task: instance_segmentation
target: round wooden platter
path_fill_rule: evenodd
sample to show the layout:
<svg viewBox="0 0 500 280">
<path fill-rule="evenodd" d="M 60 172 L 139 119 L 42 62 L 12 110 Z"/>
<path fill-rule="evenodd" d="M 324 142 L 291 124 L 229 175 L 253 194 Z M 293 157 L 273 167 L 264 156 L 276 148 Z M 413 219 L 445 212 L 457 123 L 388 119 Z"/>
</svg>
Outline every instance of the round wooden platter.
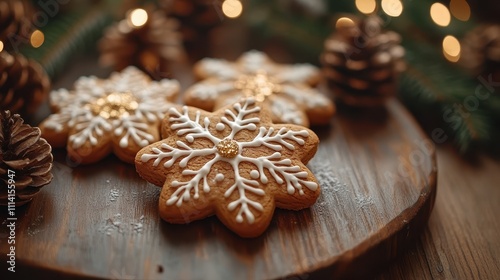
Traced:
<svg viewBox="0 0 500 280">
<path fill-rule="evenodd" d="M 313 128 L 322 140 L 317 153 L 308 165 L 317 177 L 323 191 L 314 207 L 298 212 L 277 210 L 267 231 L 260 237 L 253 239 L 243 239 L 232 233 L 213 217 L 187 225 L 171 225 L 161 220 L 157 211 L 160 188 L 147 183 L 136 174 L 134 166 L 125 164 L 112 156 L 99 163 L 88 166 L 71 166 L 64 151 L 55 151 L 54 179 L 31 204 L 16 209 L 16 276 L 133 279 L 262 279 L 295 277 L 295 279 L 330 278 L 354 278 L 372 274 L 412 243 L 412 239 L 425 225 L 431 211 L 436 193 L 436 166 L 434 149 L 413 119 L 399 102 L 393 100 L 382 111 L 360 112 L 341 110 L 332 120 L 330 126 Z M 7 273 L 6 256 L 9 246 L 6 241 L 8 232 L 5 208 L 0 214 L 3 222 L 0 229 L 2 274 Z"/>
</svg>

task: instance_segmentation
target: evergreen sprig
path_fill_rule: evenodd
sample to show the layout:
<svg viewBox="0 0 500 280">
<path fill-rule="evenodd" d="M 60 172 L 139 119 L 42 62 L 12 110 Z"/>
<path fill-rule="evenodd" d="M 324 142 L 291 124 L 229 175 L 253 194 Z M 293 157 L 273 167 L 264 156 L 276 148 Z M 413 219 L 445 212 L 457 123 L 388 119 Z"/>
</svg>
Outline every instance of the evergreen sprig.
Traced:
<svg viewBox="0 0 500 280">
<path fill-rule="evenodd" d="M 393 18 L 384 15 L 380 9 L 377 13 L 386 19 L 386 28 L 395 30 L 403 36 L 403 42 L 406 49 L 407 69 L 400 77 L 399 97 L 420 120 L 431 120 L 433 127 L 429 130 L 442 129 L 445 133 L 445 138 L 452 139 L 461 153 L 469 152 L 473 146 L 494 146 L 500 139 L 500 132 L 494 129 L 500 122 L 500 87 L 486 97 L 484 93 L 478 98 L 475 90 L 482 85 L 479 80 L 471 77 L 460 71 L 459 66 L 447 62 L 443 57 L 441 49 L 441 41 L 445 35 L 453 34 L 459 38 L 476 24 L 473 19 L 467 22 L 455 21 L 446 28 L 438 27 L 432 20 L 429 13 L 430 7 L 434 1 L 404 1 L 404 16 Z M 331 21 L 343 13 L 356 13 L 355 5 L 346 5 L 344 1 L 328 2 L 329 13 L 328 18 L 320 17 L 314 20 L 296 15 L 292 16 L 283 11 L 283 7 L 273 1 L 253 0 L 261 10 L 265 10 L 267 15 L 265 19 L 261 17 L 259 21 L 248 21 L 261 34 L 280 37 L 301 53 L 301 59 L 309 58 L 310 62 L 317 63 L 317 58 L 323 47 L 323 43 L 328 33 L 332 32 L 333 26 Z M 297 35 L 305 32 L 308 34 L 307 39 Z M 290 32 L 283 32 L 284 28 Z"/>
<path fill-rule="evenodd" d="M 473 20 L 465 23 L 456 22 L 445 28 L 439 28 L 430 20 L 429 9 L 433 1 L 404 1 L 405 9 L 405 16 L 387 20 L 387 28 L 394 29 L 403 35 L 403 41 L 407 51 L 406 57 L 408 65 L 407 71 L 401 75 L 399 95 L 401 99 L 419 119 L 431 119 L 434 127 L 443 129 L 448 137 L 453 139 L 460 151 L 466 152 L 475 144 L 495 145 L 500 139 L 500 132 L 493 129 L 500 124 L 500 86 L 486 98 L 478 98 L 475 91 L 481 84 L 479 80 L 471 78 L 443 59 L 441 52 L 440 41 L 444 35 L 454 34 L 458 37 L 474 25 Z M 282 8 L 282 1 L 252 0 L 248 2 L 247 22 L 265 38 L 278 36 L 288 42 L 291 50 L 302 58 L 317 64 L 319 54 L 323 47 L 323 42 L 333 28 L 332 19 L 340 13 L 350 13 L 355 12 L 354 2 L 344 1 L 328 1 L 327 6 L 328 12 L 316 18 L 295 14 Z M 44 44 L 38 49 L 26 48 L 22 50 L 23 54 L 40 62 L 52 78 L 62 71 L 67 63 L 78 53 L 95 47 L 95 41 L 100 37 L 102 30 L 112 21 L 112 11 L 109 7 L 109 3 L 120 4 L 120 0 L 106 0 L 97 5 L 72 11 L 55 18 L 42 30 L 46 36 Z"/>
<path fill-rule="evenodd" d="M 453 139 L 460 152 L 464 153 L 468 151 L 472 144 L 484 143 L 491 139 L 490 131 L 493 126 L 489 114 L 489 109 L 485 100 L 480 100 L 474 96 L 476 86 L 467 79 L 461 80 L 456 76 L 446 74 L 449 68 L 444 64 L 429 66 L 423 65 L 427 59 L 408 62 L 407 71 L 401 75 L 399 83 L 399 94 L 401 99 L 412 112 L 423 121 L 431 119 L 433 124 L 430 128 L 432 138 L 436 129 L 444 131 L 446 135 L 433 140 L 437 142 L 444 138 Z M 420 56 L 407 51 L 407 57 Z M 476 102 L 471 105 L 467 103 L 468 98 Z"/>
<path fill-rule="evenodd" d="M 247 13 L 246 21 L 256 32 L 263 40 L 257 40 L 254 42 L 265 42 L 270 38 L 276 37 L 281 38 L 285 38 L 289 47 L 289 51 L 304 60 L 316 61 L 322 48 L 324 39 L 330 33 L 330 23 L 328 17 L 316 18 L 314 19 L 301 17 L 281 10 L 275 5 L 274 1 L 260 0 L 252 0 L 250 5 L 252 12 Z M 257 45 L 251 47 L 258 48 L 262 48 L 262 46 Z"/>
<path fill-rule="evenodd" d="M 43 66 L 49 76 L 53 78 L 58 74 L 62 72 L 67 63 L 79 53 L 95 48 L 95 42 L 101 35 L 103 29 L 111 22 L 112 18 L 106 7 L 106 1 L 102 1 L 100 5 L 94 5 L 86 8 L 73 10 L 72 11 L 61 15 L 53 19 L 42 31 L 45 36 L 45 43 L 39 48 L 26 47 L 20 50 L 24 55 L 37 61 Z"/>
</svg>

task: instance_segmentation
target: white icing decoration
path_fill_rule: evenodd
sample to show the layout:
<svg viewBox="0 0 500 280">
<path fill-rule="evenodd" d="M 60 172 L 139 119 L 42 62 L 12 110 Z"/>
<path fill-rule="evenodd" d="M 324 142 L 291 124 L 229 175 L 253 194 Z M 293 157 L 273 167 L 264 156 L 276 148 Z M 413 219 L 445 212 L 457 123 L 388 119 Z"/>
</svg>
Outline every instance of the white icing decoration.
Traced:
<svg viewBox="0 0 500 280">
<path fill-rule="evenodd" d="M 77 133 L 68 137 L 74 149 L 81 147 L 87 139 L 91 145 L 95 146 L 106 132 L 112 131 L 115 136 L 123 135 L 119 141 L 119 147 L 124 148 L 129 146 L 130 138 L 138 145 L 143 147 L 155 141 L 154 136 L 147 132 L 148 128 L 152 125 L 156 125 L 165 115 L 173 105 L 168 101 L 174 99 L 180 87 L 179 83 L 174 80 L 164 79 L 160 81 L 151 81 L 149 77 L 135 67 L 129 67 L 120 72 L 113 73 L 109 79 L 103 80 L 93 76 L 79 78 L 75 83 L 75 91 L 59 90 L 51 92 L 51 101 L 52 105 L 62 109 L 56 114 L 50 115 L 44 123 L 45 127 L 60 133 L 66 128 L 73 128 Z M 130 93 L 138 102 L 137 108 L 129 114 L 125 114 L 116 119 L 104 119 L 100 116 L 94 114 L 88 106 L 108 94 L 122 92 Z"/>
<path fill-rule="evenodd" d="M 86 111 L 81 108 L 75 108 L 71 110 L 67 108 L 63 108 L 59 113 L 50 115 L 44 122 L 45 127 L 59 133 L 69 126 L 70 121 L 73 126 L 74 122 L 73 120 L 80 116 L 88 114 Z"/>
<path fill-rule="evenodd" d="M 119 124 L 120 120 L 115 120 L 114 127 L 115 127 L 114 134 L 119 137 L 125 130 L 125 135 L 120 139 L 119 144 L 121 148 L 125 148 L 129 145 L 128 140 L 131 137 L 138 146 L 144 147 L 151 143 L 155 140 L 154 136 L 147 132 L 149 125 L 138 120 L 134 118 L 124 118 L 121 120 L 121 124 Z"/>
<path fill-rule="evenodd" d="M 285 123 L 303 124 L 306 120 L 298 120 L 305 115 L 291 112 L 285 108 L 292 106 L 297 109 L 308 110 L 319 108 L 325 108 L 333 106 L 331 100 L 326 97 L 319 91 L 307 85 L 307 82 L 315 77 L 319 75 L 319 69 L 311 64 L 294 64 L 290 65 L 276 64 L 263 52 L 253 50 L 243 54 L 236 62 L 232 62 L 220 59 L 204 59 L 198 63 L 198 67 L 204 70 L 207 79 L 196 84 L 189 88 L 186 92 L 187 96 L 195 98 L 204 101 L 214 101 L 225 94 L 223 104 L 230 104 L 237 102 L 242 92 L 236 88 L 236 81 L 243 75 L 253 75 L 263 72 L 274 79 L 281 87 L 280 92 L 274 92 L 271 96 L 283 97 L 285 95 L 291 98 L 286 101 L 282 100 L 280 104 L 275 104 L 273 113 Z"/>
<path fill-rule="evenodd" d="M 63 131 L 66 126 L 66 124 L 69 120 L 69 116 L 68 115 L 56 114 L 52 114 L 44 123 L 46 128 L 53 130 L 59 133 Z"/>
<path fill-rule="evenodd" d="M 96 99 L 105 95 L 105 88 L 103 88 L 103 84 L 97 77 L 93 76 L 87 77 L 80 77 L 75 83 L 75 92 L 78 92 L 78 96 L 75 97 L 78 99 L 83 99 L 86 101 Z"/>
<path fill-rule="evenodd" d="M 258 171 L 256 170 L 252 170 L 250 173 L 250 175 L 252 179 L 256 179 L 259 178 L 260 175 Z"/>
<path fill-rule="evenodd" d="M 98 138 L 102 137 L 106 131 L 110 131 L 112 129 L 112 125 L 106 120 L 101 117 L 97 116 L 89 119 L 88 114 L 71 121 L 75 121 L 74 129 L 76 129 L 77 133 L 71 135 L 69 138 L 70 143 L 72 143 L 72 148 L 76 149 L 82 146 L 88 140 L 92 146 L 98 145 Z"/>
<path fill-rule="evenodd" d="M 238 62 L 242 64 L 243 71 L 246 73 L 255 73 L 259 71 L 273 72 L 273 65 L 268 57 L 265 53 L 256 50 L 252 50 L 245 53 L 240 57 Z"/>
<path fill-rule="evenodd" d="M 301 86 L 300 88 L 296 85 L 284 85 L 282 88 L 282 92 L 287 95 L 294 100 L 299 104 L 305 104 L 307 108 L 311 109 L 314 108 L 319 108 L 328 106 L 331 102 L 330 100 L 318 91 L 314 89 L 307 87 Z"/>
<path fill-rule="evenodd" d="M 57 90 L 53 90 L 50 94 L 50 100 L 51 104 L 56 104 L 57 102 L 57 107 L 59 108 L 63 108 L 74 101 L 75 97 L 71 92 L 66 89 L 59 89 Z"/>
<path fill-rule="evenodd" d="M 215 178 L 215 181 L 219 182 L 223 181 L 225 177 L 224 176 L 222 173 L 218 173 Z"/>
<path fill-rule="evenodd" d="M 219 59 L 208 58 L 204 58 L 199 64 L 201 69 L 205 72 L 206 75 L 211 76 L 216 76 L 221 79 L 236 79 L 239 73 L 231 63 L 225 60 Z"/>
<path fill-rule="evenodd" d="M 214 100 L 221 94 L 231 91 L 235 89 L 233 82 L 223 82 L 217 83 L 201 82 L 191 87 L 190 92 L 192 96 L 202 100 Z"/>
<path fill-rule="evenodd" d="M 209 128 L 213 125 L 208 118 L 202 118 L 199 110 L 194 117 L 190 117 L 186 106 L 180 113 L 175 107 L 170 110 L 170 116 L 171 129 L 177 131 L 177 135 L 184 136 L 187 142 L 177 141 L 173 147 L 163 142 L 160 147 L 151 148 L 151 153 L 146 153 L 141 156 L 141 161 L 146 163 L 154 159 L 152 165 L 157 166 L 164 161 L 163 166 L 169 169 L 178 159 L 180 168 L 185 168 L 192 159 L 202 157 L 207 157 L 207 162 L 199 170 L 184 169 L 181 175 L 193 177 L 187 181 L 173 181 L 169 187 L 176 189 L 166 203 L 180 207 L 184 201 L 190 201 L 192 191 L 194 200 L 199 197 L 199 187 L 206 193 L 210 191 L 210 187 L 207 177 L 216 162 L 226 162 L 231 166 L 234 173 L 234 183 L 225 191 L 224 196 L 229 199 L 236 191 L 238 198 L 227 205 L 229 212 L 238 209 L 235 219 L 239 224 L 245 220 L 251 224 L 255 221 L 254 211 L 263 211 L 263 206 L 258 202 L 247 197 L 248 192 L 258 196 L 265 196 L 265 191 L 260 183 L 267 184 L 273 178 L 279 184 L 284 184 L 289 194 L 294 194 L 296 190 L 302 195 L 304 186 L 313 191 L 319 186 L 314 182 L 308 181 L 309 173 L 294 165 L 290 159 L 283 159 L 280 152 L 284 148 L 294 150 L 293 142 L 303 146 L 309 134 L 307 130 L 294 131 L 283 127 L 276 131 L 274 128 L 259 127 L 257 135 L 249 142 L 237 142 L 240 152 L 232 158 L 227 158 L 218 153 L 217 144 L 224 139 L 234 140 L 235 135 L 242 130 L 256 130 L 261 118 L 250 116 L 260 112 L 260 108 L 254 105 L 254 100 L 248 98 L 243 105 L 236 103 L 231 110 L 227 109 L 221 121 L 231 128 L 231 133 L 227 136 L 219 138 L 211 134 Z M 243 155 L 241 151 L 247 148 L 251 148 L 264 146 L 274 150 L 273 154 L 254 158 Z M 212 142 L 213 146 L 201 149 L 192 149 L 189 144 L 199 138 L 207 139 Z M 252 163 L 257 168 L 250 172 L 250 179 L 242 176 L 239 170 L 239 165 L 243 162 Z M 216 175 L 215 181 L 221 180 L 220 173 Z M 264 172 L 266 169 L 272 178 L 267 177 Z"/>
<path fill-rule="evenodd" d="M 307 83 L 309 79 L 310 79 L 319 75 L 319 69 L 311 64 L 296 64 L 294 65 L 281 67 L 279 71 L 278 70 L 274 76 L 275 80 L 276 79 L 282 83 Z"/>
<path fill-rule="evenodd" d="M 224 130 L 225 126 L 223 123 L 217 123 L 216 128 L 217 131 L 221 131 Z"/>
<path fill-rule="evenodd" d="M 273 115 L 278 116 L 283 123 L 290 123 L 294 124 L 303 125 L 304 123 L 304 119 L 299 108 L 295 104 L 281 98 L 274 98 L 271 102 L 271 111 Z"/>
</svg>

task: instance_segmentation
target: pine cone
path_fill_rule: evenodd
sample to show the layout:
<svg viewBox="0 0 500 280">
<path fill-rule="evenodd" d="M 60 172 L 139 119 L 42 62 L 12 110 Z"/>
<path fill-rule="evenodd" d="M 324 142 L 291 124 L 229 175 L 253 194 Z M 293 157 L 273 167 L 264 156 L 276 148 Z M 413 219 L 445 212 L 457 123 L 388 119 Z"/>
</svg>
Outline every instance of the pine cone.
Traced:
<svg viewBox="0 0 500 280">
<path fill-rule="evenodd" d="M 470 73 L 473 76 L 482 75 L 486 77 L 492 74 L 492 80 L 496 81 L 500 81 L 500 25 L 496 24 L 482 24 L 471 31 L 462 39 L 462 50 L 460 62 Z"/>
<path fill-rule="evenodd" d="M 8 195 L 10 185 L 15 185 L 15 202 L 16 206 L 22 205 L 30 202 L 43 186 L 51 182 L 52 178 L 51 172 L 53 159 L 51 152 L 51 147 L 46 140 L 40 137 L 41 132 L 39 128 L 35 128 L 23 123 L 23 119 L 17 114 L 13 115 L 8 111 L 0 111 L 0 184 L 0 205 L 7 205 L 11 200 Z"/>
<path fill-rule="evenodd" d="M 31 5 L 28 1 L 20 0 L 2 0 L 0 3 L 0 41 L 3 42 L 5 48 L 10 49 L 14 48 L 18 41 L 27 41 L 31 32 L 31 23 L 34 13 L 33 7 Z M 14 41 L 14 45 L 10 44 Z"/>
<path fill-rule="evenodd" d="M 206 0 L 161 0 L 160 4 L 167 14 L 177 19 L 181 22 L 181 31 L 185 45 L 187 49 L 195 48 L 199 48 L 199 43 L 205 41 L 210 30 L 221 23 L 221 15 L 222 17 L 221 5 L 222 1 Z"/>
<path fill-rule="evenodd" d="M 130 11 L 126 18 L 108 28 L 99 43 L 99 47 L 101 54 L 99 60 L 102 65 L 106 67 L 112 66 L 116 71 L 120 71 L 128 66 L 133 65 L 139 68 L 150 75 L 155 79 L 164 78 L 170 71 L 169 67 L 172 62 L 184 61 L 185 57 L 185 53 L 182 44 L 182 39 L 178 29 L 179 25 L 176 20 L 165 16 L 162 11 L 157 11 L 153 12 L 148 12 L 148 20 L 144 25 L 136 27 L 132 23 L 130 19 Z"/>
<path fill-rule="evenodd" d="M 397 75 L 405 67 L 403 62 L 404 50 L 400 45 L 400 36 L 396 33 L 390 31 L 386 32 L 381 29 L 382 20 L 374 15 L 361 19 L 350 16 L 353 21 L 345 20 L 337 24 L 337 29 L 325 42 L 324 51 L 321 57 L 321 61 L 324 67 L 324 74 L 336 97 L 348 105 L 357 106 L 380 106 L 390 97 L 395 96 Z"/>
<path fill-rule="evenodd" d="M 19 54 L 11 55 L 4 51 L 0 55 L 0 108 L 3 110 L 9 110 L 14 113 L 18 113 L 24 116 L 28 116 L 34 113 L 43 101 L 47 98 L 50 87 L 50 81 L 48 76 L 39 64 L 33 60 L 29 60 Z"/>
</svg>

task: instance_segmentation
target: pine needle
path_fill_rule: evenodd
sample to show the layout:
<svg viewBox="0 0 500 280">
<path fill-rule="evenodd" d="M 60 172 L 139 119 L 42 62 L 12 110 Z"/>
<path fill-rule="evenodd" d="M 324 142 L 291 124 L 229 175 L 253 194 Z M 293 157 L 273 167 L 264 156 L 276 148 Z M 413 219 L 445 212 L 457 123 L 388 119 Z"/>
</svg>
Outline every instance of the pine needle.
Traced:
<svg viewBox="0 0 500 280">
<path fill-rule="evenodd" d="M 106 5 L 104 0 L 101 5 L 95 5 L 86 9 L 79 9 L 60 16 L 51 21 L 42 31 L 45 36 L 45 42 L 40 48 L 36 49 L 31 47 L 27 47 L 21 50 L 24 55 L 37 61 L 43 66 L 49 76 L 53 78 L 58 74 L 62 72 L 64 68 L 74 56 L 81 52 L 84 52 L 95 47 L 95 41 L 99 38 L 104 27 L 111 22 L 111 17 L 104 6 Z"/>
<path fill-rule="evenodd" d="M 428 46 L 418 42 L 412 42 L 407 48 L 408 70 L 402 76 L 400 82 L 400 96 L 404 103 L 417 115 L 430 117 L 436 125 L 443 129 L 452 137 L 460 152 L 466 153 L 473 143 L 481 143 L 488 142 L 491 138 L 490 132 L 492 127 L 491 110 L 488 100 L 481 100 L 474 96 L 477 84 L 466 75 L 457 70 L 455 66 L 450 65 L 434 53 L 429 51 Z M 470 105 L 468 101 L 475 101 Z"/>
</svg>

